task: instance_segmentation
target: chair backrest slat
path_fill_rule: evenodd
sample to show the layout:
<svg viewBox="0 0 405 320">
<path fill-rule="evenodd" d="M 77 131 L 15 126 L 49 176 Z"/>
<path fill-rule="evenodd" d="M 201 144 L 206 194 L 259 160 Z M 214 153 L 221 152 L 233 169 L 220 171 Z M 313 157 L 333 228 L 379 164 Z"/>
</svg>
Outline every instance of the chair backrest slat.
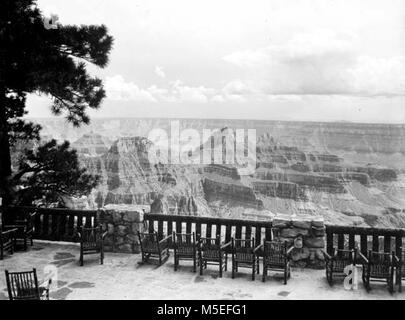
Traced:
<svg viewBox="0 0 405 320">
<path fill-rule="evenodd" d="M 32 271 L 26 272 L 10 272 L 7 270 L 5 271 L 6 277 L 7 287 L 10 300 L 40 300 L 40 296 L 37 276 L 35 267 Z"/>
<path fill-rule="evenodd" d="M 285 263 L 285 261 L 287 257 L 287 242 L 275 241 L 264 241 L 264 256 L 266 260 L 266 261 L 274 263 Z"/>
<path fill-rule="evenodd" d="M 190 233 L 181 233 L 173 232 L 173 246 L 176 248 L 184 246 L 195 246 L 196 244 L 196 239 L 195 234 L 194 232 Z"/>
</svg>

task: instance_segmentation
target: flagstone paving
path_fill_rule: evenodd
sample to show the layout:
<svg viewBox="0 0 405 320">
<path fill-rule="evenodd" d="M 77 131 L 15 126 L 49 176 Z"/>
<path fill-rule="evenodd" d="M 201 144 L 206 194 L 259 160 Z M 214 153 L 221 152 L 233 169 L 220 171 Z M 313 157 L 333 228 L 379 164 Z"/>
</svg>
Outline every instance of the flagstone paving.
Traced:
<svg viewBox="0 0 405 320">
<path fill-rule="evenodd" d="M 350 300 L 363 299 L 405 299 L 405 292 L 390 294 L 384 284 L 372 284 L 373 290 L 368 294 L 360 281 L 358 290 L 345 290 L 342 283 L 337 283 L 334 287 L 330 287 L 326 282 L 324 270 L 292 269 L 292 276 L 287 285 L 283 284 L 281 277 L 276 274 L 271 274 L 267 281 L 263 283 L 260 276 L 253 282 L 248 269 L 240 269 L 241 273 L 233 280 L 230 272 L 225 272 L 224 277 L 219 279 L 215 266 L 209 266 L 202 277 L 197 273 L 193 273 L 191 264 L 181 266 L 176 273 L 173 269 L 173 261 L 172 257 L 162 266 L 140 264 L 140 254 L 130 254 L 106 253 L 104 265 L 100 265 L 97 255 L 86 256 L 84 266 L 79 267 L 79 245 L 40 241 L 35 241 L 35 245 L 26 252 L 17 252 L 13 255 L 6 255 L 4 260 L 0 262 L 0 300 L 8 299 L 4 270 L 15 271 L 25 271 L 36 267 L 40 281 L 44 278 L 44 274 L 57 271 L 57 277 L 51 287 L 51 299 L 63 300 L 102 299 L 221 299 L 229 300 L 238 299 L 269 299 L 273 300 L 288 299 L 346 299 Z"/>
</svg>

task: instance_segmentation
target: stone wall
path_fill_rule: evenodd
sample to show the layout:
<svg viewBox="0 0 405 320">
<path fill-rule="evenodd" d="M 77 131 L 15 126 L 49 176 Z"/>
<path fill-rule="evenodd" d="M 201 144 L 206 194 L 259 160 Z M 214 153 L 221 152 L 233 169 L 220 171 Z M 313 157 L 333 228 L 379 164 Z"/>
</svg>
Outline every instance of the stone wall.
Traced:
<svg viewBox="0 0 405 320">
<path fill-rule="evenodd" d="M 294 217 L 282 215 L 276 215 L 273 219 L 273 235 L 274 239 L 287 242 L 289 246 L 295 246 L 291 254 L 292 262 L 292 266 L 299 267 L 324 268 L 324 257 L 322 251 L 325 247 L 325 227 L 323 219 L 321 218 L 310 216 L 304 216 Z"/>
<path fill-rule="evenodd" d="M 151 206 L 133 205 L 108 205 L 99 211 L 99 220 L 102 225 L 104 230 L 108 231 L 104 244 L 106 252 L 140 253 L 139 239 L 137 233 L 138 231 L 143 232 L 144 228 L 143 218 L 144 212 L 148 213 Z"/>
</svg>

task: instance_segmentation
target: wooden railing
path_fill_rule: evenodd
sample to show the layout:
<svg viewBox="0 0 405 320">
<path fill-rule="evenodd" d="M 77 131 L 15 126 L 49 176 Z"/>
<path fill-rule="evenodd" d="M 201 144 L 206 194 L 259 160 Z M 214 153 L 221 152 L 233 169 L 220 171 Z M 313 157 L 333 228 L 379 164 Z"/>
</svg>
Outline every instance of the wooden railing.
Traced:
<svg viewBox="0 0 405 320">
<path fill-rule="evenodd" d="M 187 233 L 195 232 L 196 236 L 207 237 L 220 237 L 222 241 L 229 242 L 232 236 L 242 239 L 250 239 L 251 237 L 255 237 L 256 246 L 262 243 L 264 239 L 270 241 L 272 238 L 272 222 L 268 221 L 259 221 L 205 217 L 157 214 L 147 214 L 143 217 L 148 223 L 149 232 L 156 231 L 161 239 L 165 235 L 171 235 L 173 231 L 180 233 L 180 232 Z"/>
<path fill-rule="evenodd" d="M 327 251 L 331 252 L 331 248 L 348 249 L 358 248 L 361 253 L 366 254 L 369 249 L 377 252 L 395 252 L 398 257 L 401 257 L 402 245 L 403 239 L 405 235 L 405 229 L 393 229 L 361 227 L 333 226 L 329 225 L 326 228 L 326 233 Z"/>
<path fill-rule="evenodd" d="M 7 207 L 3 209 L 5 220 L 11 220 L 17 216 L 23 216 L 27 213 L 36 213 L 33 221 L 32 221 L 34 229 L 34 238 L 36 239 L 58 241 L 75 242 L 77 241 L 76 234 L 77 229 L 83 225 L 87 227 L 91 227 L 97 225 L 97 211 L 93 210 L 89 211 L 64 209 L 46 208 L 22 207 Z"/>
<path fill-rule="evenodd" d="M 234 219 L 192 216 L 154 214 L 145 214 L 144 218 L 148 226 L 148 232 L 157 231 L 160 238 L 164 235 L 171 235 L 173 231 L 187 233 L 195 232 L 200 237 L 220 237 L 222 241 L 229 242 L 232 236 L 242 239 L 255 238 L 256 245 L 262 244 L 264 240 L 272 240 L 272 221 L 266 221 Z M 24 207 L 7 207 L 2 209 L 4 223 L 27 213 L 37 212 L 33 221 L 34 229 L 34 238 L 46 240 L 75 242 L 77 240 L 75 232 L 81 226 L 91 227 L 97 225 L 97 210 L 78 210 Z M 400 258 L 405 236 L 405 229 L 370 228 L 326 225 L 326 249 L 330 252 L 332 248 L 347 249 L 358 248 L 365 255 L 368 250 L 390 252 L 394 251 Z"/>
</svg>

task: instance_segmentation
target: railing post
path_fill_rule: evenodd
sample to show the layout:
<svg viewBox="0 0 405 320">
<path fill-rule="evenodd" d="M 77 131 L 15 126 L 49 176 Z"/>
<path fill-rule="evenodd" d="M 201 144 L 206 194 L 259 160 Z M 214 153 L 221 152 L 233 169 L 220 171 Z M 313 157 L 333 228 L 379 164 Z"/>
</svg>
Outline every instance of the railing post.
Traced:
<svg viewBox="0 0 405 320">
<path fill-rule="evenodd" d="M 391 248 L 391 236 L 386 236 L 388 235 L 384 236 L 384 252 L 387 252 L 388 253 L 392 251 Z"/>
<path fill-rule="evenodd" d="M 198 222 L 196 224 L 196 240 L 200 240 L 199 239 L 201 236 L 201 224 L 202 223 Z"/>
<path fill-rule="evenodd" d="M 327 248 L 327 252 L 330 254 L 333 250 L 333 232 L 329 226 L 326 228 L 326 232 Z"/>
<path fill-rule="evenodd" d="M 375 252 L 379 252 L 379 236 L 375 234 L 373 234 L 372 241 L 372 250 Z"/>
<path fill-rule="evenodd" d="M 251 238 L 251 226 L 249 225 L 247 225 L 245 231 L 245 238 L 246 240 L 250 240 Z"/>
<path fill-rule="evenodd" d="M 360 249 L 362 254 L 366 256 L 368 253 L 368 248 L 367 235 L 365 234 L 361 234 L 361 244 Z"/>
<path fill-rule="evenodd" d="M 207 238 L 211 238 L 212 236 L 212 224 L 210 223 L 208 223 L 206 227 L 206 236 Z"/>
<path fill-rule="evenodd" d="M 350 234 L 349 232 L 349 250 L 355 249 L 355 234 L 351 232 Z"/>
<path fill-rule="evenodd" d="M 260 226 L 256 226 L 256 246 L 261 245 L 262 243 L 261 227 Z"/>
<path fill-rule="evenodd" d="M 231 234 L 232 226 L 229 224 L 226 225 L 225 241 L 228 243 L 230 240 L 231 242 Z"/>
<path fill-rule="evenodd" d="M 159 240 L 162 240 L 163 238 L 163 220 L 158 220 L 158 236 Z"/>
<path fill-rule="evenodd" d="M 343 233 L 339 233 L 338 236 L 338 249 L 339 249 L 343 250 L 344 248 L 344 238 L 345 238 Z"/>
</svg>

